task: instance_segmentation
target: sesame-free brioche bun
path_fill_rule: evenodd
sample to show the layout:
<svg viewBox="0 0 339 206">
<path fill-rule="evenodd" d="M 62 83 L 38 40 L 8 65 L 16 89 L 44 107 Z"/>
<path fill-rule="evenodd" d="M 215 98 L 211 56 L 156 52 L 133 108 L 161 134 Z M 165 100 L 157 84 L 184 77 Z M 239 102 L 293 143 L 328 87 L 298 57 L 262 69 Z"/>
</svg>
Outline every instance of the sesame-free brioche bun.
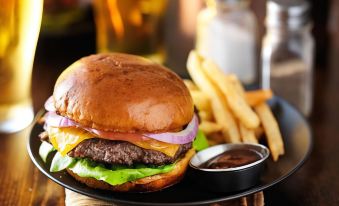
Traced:
<svg viewBox="0 0 339 206">
<path fill-rule="evenodd" d="M 173 170 L 167 173 L 159 174 L 124 183 L 124 184 L 113 186 L 103 181 L 99 180 L 89 177 L 81 177 L 74 173 L 69 169 L 66 171 L 77 180 L 83 183 L 92 188 L 115 191 L 116 192 L 152 192 L 160 190 L 170 186 L 179 182 L 183 177 L 187 168 L 189 162 L 192 157 L 195 153 L 195 149 L 190 149 L 181 160 L 176 163 Z"/>
<path fill-rule="evenodd" d="M 110 53 L 106 54 L 98 54 L 85 57 L 77 61 L 68 67 L 59 77 L 54 88 L 53 96 L 56 110 L 58 114 L 69 118 L 79 123 L 83 126 L 105 131 L 124 132 L 153 133 L 171 131 L 177 131 L 190 122 L 193 116 L 194 108 L 192 99 L 188 90 L 179 76 L 165 67 L 144 58 L 138 56 L 118 53 Z"/>
</svg>

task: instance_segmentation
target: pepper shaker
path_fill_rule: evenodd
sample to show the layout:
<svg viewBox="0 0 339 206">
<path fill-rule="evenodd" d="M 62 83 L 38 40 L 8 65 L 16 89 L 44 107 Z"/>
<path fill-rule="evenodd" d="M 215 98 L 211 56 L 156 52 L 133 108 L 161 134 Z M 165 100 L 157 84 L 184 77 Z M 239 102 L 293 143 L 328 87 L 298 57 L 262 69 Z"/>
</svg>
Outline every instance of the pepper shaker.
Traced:
<svg viewBox="0 0 339 206">
<path fill-rule="evenodd" d="M 264 38 L 261 57 L 262 61 L 261 74 L 261 82 L 263 89 L 271 88 L 275 94 L 284 98 L 296 107 L 306 116 L 310 114 L 312 106 L 312 87 L 313 59 L 314 41 L 310 31 L 312 26 L 309 20 L 309 16 L 310 6 L 308 2 L 304 0 L 272 0 L 267 2 L 267 14 L 265 23 L 267 28 L 267 32 Z"/>
</svg>

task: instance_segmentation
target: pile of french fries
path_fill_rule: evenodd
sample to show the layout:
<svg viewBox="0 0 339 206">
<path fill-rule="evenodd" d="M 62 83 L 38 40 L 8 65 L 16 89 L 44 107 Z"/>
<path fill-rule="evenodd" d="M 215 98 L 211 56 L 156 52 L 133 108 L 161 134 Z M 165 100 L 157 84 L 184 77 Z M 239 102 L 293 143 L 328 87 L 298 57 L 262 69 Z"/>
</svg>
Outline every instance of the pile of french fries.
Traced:
<svg viewBox="0 0 339 206">
<path fill-rule="evenodd" d="M 272 90 L 264 90 L 246 91 L 238 79 L 235 75 L 225 75 L 216 64 L 209 60 L 202 57 L 195 51 L 191 51 L 188 58 L 187 67 L 189 73 L 193 81 L 189 80 L 185 80 L 185 84 L 189 89 L 194 102 L 199 112 L 199 116 L 201 120 L 199 127 L 206 135 L 210 144 L 212 145 L 224 143 L 237 143 L 241 142 L 248 143 L 258 143 L 262 136 L 266 137 L 267 143 L 274 161 L 278 160 L 279 156 L 284 154 L 284 145 L 277 121 L 273 115 L 271 110 L 266 101 L 272 97 Z"/>
</svg>

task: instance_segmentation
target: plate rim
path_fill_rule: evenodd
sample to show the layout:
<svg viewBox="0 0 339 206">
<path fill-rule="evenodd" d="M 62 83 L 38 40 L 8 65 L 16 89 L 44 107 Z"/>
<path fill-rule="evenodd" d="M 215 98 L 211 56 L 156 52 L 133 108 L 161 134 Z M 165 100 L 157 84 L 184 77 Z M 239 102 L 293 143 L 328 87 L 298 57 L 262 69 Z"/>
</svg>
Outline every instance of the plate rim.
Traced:
<svg viewBox="0 0 339 206">
<path fill-rule="evenodd" d="M 274 96 L 274 97 L 271 101 L 277 102 L 281 102 L 292 108 L 301 118 L 306 124 L 304 125 L 306 126 L 309 138 L 309 145 L 305 154 L 301 160 L 295 165 L 293 169 L 283 176 L 282 176 L 267 184 L 249 189 L 233 195 L 220 198 L 211 199 L 207 200 L 203 200 L 192 202 L 168 203 L 141 202 L 124 200 L 113 198 L 106 198 L 106 197 L 82 191 L 72 187 L 49 174 L 44 168 L 42 168 L 35 158 L 31 149 L 31 140 L 32 136 L 31 134 L 33 129 L 37 123 L 38 119 L 45 113 L 44 109 L 39 110 L 36 115 L 30 127 L 30 130 L 26 148 L 29 154 L 31 160 L 38 169 L 47 177 L 51 180 L 65 188 L 77 193 L 90 197 L 106 201 L 111 202 L 130 205 L 145 205 L 154 206 L 158 205 L 179 206 L 188 205 L 186 206 L 199 205 L 203 205 L 216 203 L 235 199 L 249 195 L 258 192 L 262 191 L 275 185 L 279 183 L 288 178 L 303 166 L 308 159 L 313 149 L 314 143 L 313 134 L 309 123 L 304 115 L 299 112 L 296 108 L 281 97 Z"/>
</svg>

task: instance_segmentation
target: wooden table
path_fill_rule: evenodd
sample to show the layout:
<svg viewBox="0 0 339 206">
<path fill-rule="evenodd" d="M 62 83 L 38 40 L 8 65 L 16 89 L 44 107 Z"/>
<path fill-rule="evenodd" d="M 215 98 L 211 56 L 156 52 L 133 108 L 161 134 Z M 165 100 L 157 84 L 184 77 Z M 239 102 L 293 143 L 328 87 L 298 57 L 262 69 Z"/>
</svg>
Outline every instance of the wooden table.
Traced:
<svg viewBox="0 0 339 206">
<path fill-rule="evenodd" d="M 265 191 L 266 205 L 339 205 L 339 135 L 339 88 L 338 84 L 339 78 L 339 44 L 333 44 L 329 52 L 328 67 L 316 70 L 314 104 L 314 111 L 310 120 L 314 135 L 314 149 L 308 161 L 299 171 L 282 183 L 275 186 Z M 6 135 L 0 135 L 0 205 L 64 205 L 64 189 L 41 174 L 30 160 L 26 150 L 26 143 L 29 133 L 27 129 L 16 134 Z M 52 42 L 48 39 L 40 39 L 34 66 L 33 79 L 33 98 L 35 111 L 42 107 L 43 103 L 52 92 L 56 78 L 64 68 L 78 58 L 95 51 L 93 40 L 85 44 L 89 39 L 93 39 L 93 34 L 76 37 L 59 38 Z"/>
</svg>

